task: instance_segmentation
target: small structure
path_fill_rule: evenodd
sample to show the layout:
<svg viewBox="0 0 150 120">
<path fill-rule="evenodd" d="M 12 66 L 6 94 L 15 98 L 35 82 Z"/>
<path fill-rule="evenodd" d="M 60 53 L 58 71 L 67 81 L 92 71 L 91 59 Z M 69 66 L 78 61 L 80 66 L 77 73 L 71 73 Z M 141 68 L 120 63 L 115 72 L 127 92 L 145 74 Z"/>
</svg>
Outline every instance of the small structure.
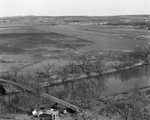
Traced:
<svg viewBox="0 0 150 120">
<path fill-rule="evenodd" d="M 44 110 L 42 114 L 38 116 L 41 117 L 39 116 L 46 115 L 44 116 L 49 115 L 50 119 L 51 120 L 58 120 L 59 119 L 58 112 L 57 110 L 51 109 L 48 109 Z"/>
<path fill-rule="evenodd" d="M 46 110 L 45 114 L 51 115 L 51 119 L 54 120 L 58 120 L 59 119 L 58 112 L 59 111 L 52 109 L 48 109 L 50 110 Z"/>
<path fill-rule="evenodd" d="M 41 120 L 59 120 L 58 111 L 53 109 L 52 109 L 48 108 L 50 109 L 38 110 L 40 109 L 35 109 L 32 113 L 33 116 L 35 117 L 39 117 L 40 119 Z"/>
</svg>

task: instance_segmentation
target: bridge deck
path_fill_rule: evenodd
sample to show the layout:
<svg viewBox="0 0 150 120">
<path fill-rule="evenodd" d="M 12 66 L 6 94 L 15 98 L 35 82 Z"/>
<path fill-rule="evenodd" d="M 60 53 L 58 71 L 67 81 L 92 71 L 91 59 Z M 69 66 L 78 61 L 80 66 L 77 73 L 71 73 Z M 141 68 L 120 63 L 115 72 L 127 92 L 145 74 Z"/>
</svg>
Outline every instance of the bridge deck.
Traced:
<svg viewBox="0 0 150 120">
<path fill-rule="evenodd" d="M 76 106 L 65 101 L 59 99 L 51 95 L 44 93 L 40 93 L 40 97 L 41 96 L 50 100 L 64 106 L 72 109 L 78 112 L 82 111 L 81 110 L 80 108 Z M 0 82 L 7 83 L 15 86 L 25 90 L 32 93 L 36 94 L 36 89 L 32 88 L 28 86 L 22 85 L 24 84 L 17 83 L 3 79 L 0 79 Z"/>
</svg>

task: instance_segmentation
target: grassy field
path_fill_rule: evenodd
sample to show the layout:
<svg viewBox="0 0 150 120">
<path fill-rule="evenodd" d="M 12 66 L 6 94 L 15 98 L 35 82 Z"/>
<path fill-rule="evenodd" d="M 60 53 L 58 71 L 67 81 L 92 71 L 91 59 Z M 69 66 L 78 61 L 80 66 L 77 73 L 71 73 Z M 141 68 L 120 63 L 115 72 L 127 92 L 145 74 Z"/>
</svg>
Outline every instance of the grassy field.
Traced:
<svg viewBox="0 0 150 120">
<path fill-rule="evenodd" d="M 21 67 L 25 65 L 31 64 L 30 69 L 32 65 L 34 69 L 37 68 L 37 64 L 40 63 L 40 65 L 47 64 L 49 59 L 51 64 L 52 59 L 56 57 L 61 56 L 69 50 L 78 51 L 82 50 L 83 51 L 88 50 L 111 51 L 127 51 L 133 49 L 137 44 L 142 46 L 147 45 L 150 41 L 150 31 L 146 30 L 137 30 L 132 27 L 115 26 L 105 25 L 50 25 L 48 26 L 42 25 L 39 26 L 13 27 L 0 28 L 0 60 L 6 62 L 1 62 L 0 65 L 3 66 L 0 71 L 5 71 L 6 69 L 4 66 L 9 62 L 9 65 L 6 66 L 8 70 L 12 66 L 17 66 Z M 61 64 L 57 61 L 56 59 L 56 63 Z M 35 62 L 35 67 L 34 65 Z"/>
<path fill-rule="evenodd" d="M 87 46 L 82 47 L 81 49 L 86 50 L 100 50 L 104 51 L 111 50 L 109 51 L 118 50 L 129 50 L 133 48 L 137 45 L 146 45 L 149 41 L 150 39 L 145 37 L 144 39 L 136 39 L 143 35 L 148 36 L 150 35 L 150 31 L 144 30 L 136 30 L 132 28 L 125 27 L 121 27 L 101 25 L 96 26 L 82 25 L 75 26 L 65 25 L 57 25 L 53 26 L 44 26 L 36 27 L 36 29 L 45 31 L 49 31 L 53 32 L 60 33 L 68 35 L 73 35 L 78 37 L 79 38 L 85 39 L 90 41 L 94 43 Z"/>
<path fill-rule="evenodd" d="M 57 33 L 49 31 L 45 32 L 45 31 L 35 29 L 31 27 L 21 27 L 23 28 L 17 27 L 13 28 L 1 29 L 0 32 L 0 60 L 5 62 L 6 63 L 2 62 L 0 63 L 4 66 L 9 62 L 9 65 L 16 65 L 15 63 L 21 64 L 24 65 L 33 63 L 39 61 L 43 61 L 44 59 L 57 57 L 58 56 L 62 56 L 68 49 L 73 50 L 75 50 L 82 47 L 87 45 L 91 43 L 90 41 L 74 36 Z M 0 68 L 4 70 L 6 69 L 3 67 Z M 13 56 L 13 60 L 12 58 Z"/>
</svg>

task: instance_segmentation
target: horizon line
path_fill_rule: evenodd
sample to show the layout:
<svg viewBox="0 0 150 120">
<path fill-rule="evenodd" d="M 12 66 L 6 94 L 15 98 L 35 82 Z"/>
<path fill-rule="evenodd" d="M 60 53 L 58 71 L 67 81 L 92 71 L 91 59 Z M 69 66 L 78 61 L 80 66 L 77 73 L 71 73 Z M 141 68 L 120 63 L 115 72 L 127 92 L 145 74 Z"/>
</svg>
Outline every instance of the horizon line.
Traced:
<svg viewBox="0 0 150 120">
<path fill-rule="evenodd" d="M 150 14 L 121 14 L 117 15 L 104 15 L 106 16 L 102 15 L 55 15 L 57 16 L 53 15 L 16 15 L 12 16 L 14 15 L 10 16 L 12 15 L 8 16 L 0 16 L 0 18 L 5 18 L 18 17 L 83 17 L 81 16 L 85 17 L 83 16 L 88 17 L 109 17 L 122 16 L 140 16 L 145 15 L 146 17 L 146 15 L 150 16 Z"/>
</svg>

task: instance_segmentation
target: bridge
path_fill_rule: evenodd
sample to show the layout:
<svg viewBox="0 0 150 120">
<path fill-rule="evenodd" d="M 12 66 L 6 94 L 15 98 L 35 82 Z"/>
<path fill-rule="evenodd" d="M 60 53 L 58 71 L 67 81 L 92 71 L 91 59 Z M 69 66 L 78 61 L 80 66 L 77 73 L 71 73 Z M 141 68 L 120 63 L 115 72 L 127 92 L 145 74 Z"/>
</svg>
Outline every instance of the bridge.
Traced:
<svg viewBox="0 0 150 120">
<path fill-rule="evenodd" d="M 77 112 L 81 112 L 82 110 L 78 107 L 72 104 L 65 101 L 59 99 L 53 96 L 43 92 L 42 93 L 41 91 L 40 96 L 50 100 L 61 105 L 71 109 Z M 22 89 L 28 92 L 35 94 L 37 94 L 37 93 L 36 89 L 30 87 L 22 84 L 10 81 L 3 79 L 0 78 L 0 82 L 10 84 L 14 86 Z"/>
</svg>

